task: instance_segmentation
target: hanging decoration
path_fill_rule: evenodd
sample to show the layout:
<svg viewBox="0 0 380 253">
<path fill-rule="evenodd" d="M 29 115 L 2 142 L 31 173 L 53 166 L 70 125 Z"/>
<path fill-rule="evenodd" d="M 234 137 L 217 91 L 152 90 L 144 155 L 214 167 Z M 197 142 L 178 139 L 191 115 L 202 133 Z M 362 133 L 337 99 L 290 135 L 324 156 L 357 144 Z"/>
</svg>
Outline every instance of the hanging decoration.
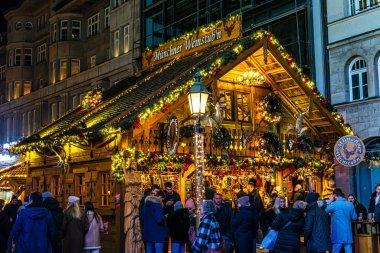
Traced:
<svg viewBox="0 0 380 253">
<path fill-rule="evenodd" d="M 101 102 L 102 98 L 102 88 L 98 87 L 94 89 L 86 93 L 86 94 L 83 98 L 82 103 L 82 107 L 88 110 L 95 107 L 97 105 Z"/>
<path fill-rule="evenodd" d="M 276 124 L 280 122 L 282 118 L 283 114 L 282 108 L 281 107 L 281 103 L 279 97 L 276 95 L 271 93 L 262 98 L 259 103 L 259 107 L 258 109 L 259 111 L 262 115 L 264 121 L 270 124 Z"/>
<path fill-rule="evenodd" d="M 167 148 L 169 155 L 171 155 L 175 154 L 178 146 L 178 119 L 175 117 L 173 117 L 169 122 L 169 124 L 167 132 L 166 148 Z"/>
<path fill-rule="evenodd" d="M 232 139 L 230 134 L 228 130 L 225 128 L 219 128 L 218 130 L 217 128 L 213 135 L 213 142 L 215 147 L 218 147 L 222 149 L 227 149 L 230 147 Z"/>
<path fill-rule="evenodd" d="M 118 152 L 111 157 L 112 162 L 111 167 L 111 171 L 112 175 L 116 180 L 120 181 L 124 180 L 124 170 L 128 170 L 131 169 L 131 162 L 135 155 L 135 148 L 126 148 L 128 149 L 118 151 Z"/>
<path fill-rule="evenodd" d="M 270 155 L 274 155 L 281 156 L 282 154 L 282 146 L 281 142 L 279 138 L 275 133 L 271 132 L 264 132 L 260 138 L 259 141 L 259 150 L 262 156 L 270 154 Z"/>
</svg>

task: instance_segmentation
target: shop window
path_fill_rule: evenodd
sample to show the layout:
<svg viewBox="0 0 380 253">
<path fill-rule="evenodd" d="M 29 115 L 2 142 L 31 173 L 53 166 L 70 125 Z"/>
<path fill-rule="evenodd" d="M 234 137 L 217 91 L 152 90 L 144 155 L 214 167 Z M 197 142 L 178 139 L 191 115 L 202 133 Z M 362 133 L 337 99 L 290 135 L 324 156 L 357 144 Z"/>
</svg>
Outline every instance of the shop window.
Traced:
<svg viewBox="0 0 380 253">
<path fill-rule="evenodd" d="M 46 43 L 43 44 L 37 47 L 37 63 L 42 62 L 46 60 Z"/>
<path fill-rule="evenodd" d="M 60 40 L 62 41 L 66 41 L 68 38 L 68 22 L 67 20 L 63 20 L 61 21 L 60 32 Z"/>
<path fill-rule="evenodd" d="M 15 30 L 20 30 L 22 26 L 22 23 L 21 22 L 17 22 L 15 25 Z"/>
<path fill-rule="evenodd" d="M 4 65 L 0 67 L 0 80 L 5 80 L 5 75 L 6 65 Z"/>
<path fill-rule="evenodd" d="M 31 81 L 24 81 L 23 86 L 23 95 L 26 95 L 31 93 L 32 85 Z"/>
<path fill-rule="evenodd" d="M 104 11 L 104 28 L 108 28 L 109 27 L 110 13 L 110 8 L 109 6 L 105 8 Z"/>
<path fill-rule="evenodd" d="M 124 29 L 124 53 L 127 53 L 129 50 L 129 26 L 125 26 Z"/>
<path fill-rule="evenodd" d="M 21 89 L 21 83 L 20 81 L 16 81 L 14 82 L 13 91 L 13 99 L 16 99 L 20 97 Z"/>
<path fill-rule="evenodd" d="M 350 95 L 350 100 L 353 101 L 359 100 L 363 99 L 368 98 L 368 94 L 367 67 L 366 63 L 364 59 L 359 57 L 359 58 L 354 59 L 351 63 L 349 67 L 349 73 Z"/>
<path fill-rule="evenodd" d="M 67 59 L 61 59 L 60 62 L 60 80 L 63 80 L 67 78 Z"/>
<path fill-rule="evenodd" d="M 59 196 L 60 194 L 60 190 L 59 175 L 55 175 L 51 177 L 50 190 L 53 196 Z"/>
<path fill-rule="evenodd" d="M 114 34 L 114 57 L 118 57 L 119 55 L 119 31 L 115 31 Z"/>
<path fill-rule="evenodd" d="M 251 121 L 251 119 L 249 107 L 249 93 L 245 93 L 234 91 L 221 91 L 220 94 L 220 102 L 225 103 L 226 103 L 226 105 L 224 113 L 224 120 L 230 121 L 249 122 Z"/>
<path fill-rule="evenodd" d="M 80 205 L 84 205 L 84 203 L 86 195 L 86 189 L 85 178 L 84 174 L 76 174 L 75 177 L 75 193 L 80 199 L 79 203 Z"/>
<path fill-rule="evenodd" d="M 102 173 L 101 176 L 101 188 L 102 186 L 101 193 L 101 205 L 104 206 L 109 206 L 110 189 L 110 185 L 109 174 L 105 173 Z"/>
<path fill-rule="evenodd" d="M 99 31 L 99 13 L 98 13 L 88 18 L 88 25 L 87 36 L 90 37 L 95 36 Z"/>
<path fill-rule="evenodd" d="M 52 42 L 56 42 L 57 36 L 57 23 L 54 23 L 53 26 L 52 38 Z"/>
<path fill-rule="evenodd" d="M 14 65 L 16 66 L 20 66 L 21 64 L 21 48 L 16 48 L 15 51 L 15 58 Z"/>
<path fill-rule="evenodd" d="M 36 177 L 33 177 L 32 180 L 32 191 L 35 192 L 39 192 L 40 189 L 39 188 L 40 182 L 40 178 Z"/>
<path fill-rule="evenodd" d="M 81 30 L 81 21 L 77 20 L 72 20 L 72 40 L 80 40 Z"/>
<path fill-rule="evenodd" d="M 29 31 L 31 31 L 33 28 L 33 26 L 31 22 L 26 22 L 25 25 L 25 29 Z"/>
<path fill-rule="evenodd" d="M 31 66 L 32 64 L 32 48 L 25 48 L 24 51 L 24 65 L 27 66 Z"/>
<path fill-rule="evenodd" d="M 80 71 L 80 60 L 78 59 L 72 59 L 71 62 L 71 76 L 78 74 Z"/>
</svg>

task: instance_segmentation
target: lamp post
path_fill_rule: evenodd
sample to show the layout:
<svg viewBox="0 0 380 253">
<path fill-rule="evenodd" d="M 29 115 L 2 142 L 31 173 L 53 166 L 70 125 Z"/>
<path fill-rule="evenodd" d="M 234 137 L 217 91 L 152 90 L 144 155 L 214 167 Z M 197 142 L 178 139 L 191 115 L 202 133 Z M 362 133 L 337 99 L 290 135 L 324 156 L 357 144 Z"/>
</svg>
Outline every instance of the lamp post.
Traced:
<svg viewBox="0 0 380 253">
<path fill-rule="evenodd" d="M 208 97 L 210 93 L 204 85 L 200 80 L 202 76 L 198 70 L 194 76 L 196 80 L 192 86 L 189 91 L 188 98 L 190 106 L 190 110 L 192 115 L 197 116 L 196 122 L 195 133 L 195 161 L 196 183 L 197 221 L 197 225 L 199 224 L 200 210 L 202 204 L 204 192 L 203 180 L 204 166 L 204 139 L 203 130 L 201 127 L 201 121 L 200 123 L 201 115 L 205 114 Z"/>
</svg>

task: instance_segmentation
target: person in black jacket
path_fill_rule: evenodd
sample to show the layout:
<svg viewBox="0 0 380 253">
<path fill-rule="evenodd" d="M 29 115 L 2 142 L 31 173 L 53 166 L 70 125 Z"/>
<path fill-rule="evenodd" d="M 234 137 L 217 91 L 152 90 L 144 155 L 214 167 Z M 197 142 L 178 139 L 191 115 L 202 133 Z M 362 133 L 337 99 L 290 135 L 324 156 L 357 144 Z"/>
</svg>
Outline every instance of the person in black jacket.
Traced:
<svg viewBox="0 0 380 253">
<path fill-rule="evenodd" d="M 380 185 L 376 185 L 375 188 L 375 193 L 374 191 L 371 195 L 370 202 L 368 210 L 368 214 L 369 213 L 373 214 L 374 220 L 379 223 L 380 223 Z"/>
<path fill-rule="evenodd" d="M 303 190 L 301 185 L 299 184 L 297 184 L 294 189 L 293 202 L 294 203 L 299 200 L 304 201 L 305 199 L 305 191 Z"/>
<path fill-rule="evenodd" d="M 238 203 L 239 211 L 233 216 L 232 221 L 232 228 L 234 233 L 235 239 L 235 253 L 256 253 L 256 242 L 258 230 L 259 225 L 257 217 L 257 212 L 256 208 L 251 208 L 249 201 L 249 196 L 243 196 L 238 199 Z"/>
<path fill-rule="evenodd" d="M 52 253 L 61 253 L 62 251 L 62 229 L 63 215 L 63 211 L 61 207 L 59 205 L 58 201 L 52 197 L 46 197 L 43 201 L 42 206 L 46 207 L 50 212 L 52 216 L 54 225 L 55 225 L 55 229 L 54 236 L 52 240 Z M 44 194 L 46 196 L 45 191 L 42 195 L 44 198 Z"/>
<path fill-rule="evenodd" d="M 367 220 L 368 215 L 367 210 L 363 204 L 359 203 L 355 196 L 353 194 L 349 194 L 347 198 L 348 201 L 353 203 L 359 220 Z"/>
<path fill-rule="evenodd" d="M 293 208 L 290 208 L 286 211 L 279 214 L 276 218 L 272 224 L 271 228 L 277 231 L 279 231 L 277 239 L 274 246 L 273 253 L 300 253 L 300 233 L 303 227 L 304 223 L 304 217 L 303 212 L 306 206 L 306 203 L 302 201 L 296 201 L 293 206 Z"/>
<path fill-rule="evenodd" d="M 190 220 L 189 213 L 188 209 L 184 208 L 183 207 L 182 203 L 179 201 L 174 204 L 175 210 L 173 214 L 168 217 L 168 226 L 170 231 L 171 241 L 171 253 L 185 253 L 185 245 L 188 241 L 189 235 L 188 237 L 188 233 L 190 226 Z"/>
<path fill-rule="evenodd" d="M 8 238 L 10 234 L 12 227 L 11 218 L 11 214 L 9 209 L 5 210 L 0 210 L 0 253 L 6 253 L 7 248 L 7 244 Z"/>
<path fill-rule="evenodd" d="M 165 195 L 165 199 L 163 200 L 164 208 L 164 214 L 167 215 L 172 215 L 174 212 L 174 203 L 181 201 L 179 194 L 175 191 L 173 189 L 173 184 L 170 182 L 166 182 L 165 185 L 165 192 L 164 190 Z"/>
<path fill-rule="evenodd" d="M 330 228 L 328 218 L 328 214 L 318 206 L 317 200 L 318 196 L 316 193 L 310 193 L 306 196 L 306 200 L 308 204 L 306 208 L 306 216 L 304 230 L 304 238 L 308 253 L 323 253 L 327 251 L 331 251 L 332 247 L 330 236 Z"/>
<path fill-rule="evenodd" d="M 232 253 L 233 251 L 233 237 L 231 229 L 232 207 L 227 203 L 222 200 L 222 195 L 219 193 L 215 193 L 213 198 L 214 204 L 216 208 L 215 217 L 219 224 L 221 232 L 222 237 L 224 241 L 226 249 L 228 253 Z"/>
<path fill-rule="evenodd" d="M 248 184 L 247 188 L 249 193 L 250 201 L 251 206 L 255 206 L 257 211 L 259 215 L 264 212 L 264 207 L 263 202 L 260 195 L 259 191 L 256 187 L 255 189 L 255 181 L 251 179 Z"/>
</svg>

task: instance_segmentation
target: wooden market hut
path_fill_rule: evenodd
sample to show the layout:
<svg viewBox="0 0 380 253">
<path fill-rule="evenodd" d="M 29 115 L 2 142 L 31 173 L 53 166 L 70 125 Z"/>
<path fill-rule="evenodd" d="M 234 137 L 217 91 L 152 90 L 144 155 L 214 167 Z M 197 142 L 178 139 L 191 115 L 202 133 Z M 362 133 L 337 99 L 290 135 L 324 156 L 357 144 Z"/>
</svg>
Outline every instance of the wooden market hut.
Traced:
<svg viewBox="0 0 380 253">
<path fill-rule="evenodd" d="M 227 188 L 237 183 L 244 185 L 252 176 L 258 181 L 270 182 L 257 185 L 265 191 L 265 186 L 276 185 L 291 192 L 290 176 L 294 174 L 312 179 L 306 184 L 321 193 L 323 172 L 333 161 L 331 147 L 339 137 L 352 133 L 351 129 L 320 94 L 315 87 L 273 35 L 265 31 L 260 31 L 251 36 L 230 38 L 222 43 L 206 43 L 199 51 L 181 55 L 153 64 L 149 62 L 146 69 L 103 92 L 97 89 L 87 94 L 80 106 L 11 147 L 13 153 L 23 153 L 26 161 L 26 193 L 51 191 L 64 206 L 69 195 L 79 195 L 81 205 L 86 201 L 92 201 L 99 212 L 109 223 L 110 231 L 108 235 L 102 235 L 102 252 L 141 252 L 141 240 L 137 210 L 143 187 L 155 183 L 162 185 L 165 181 L 173 181 L 177 190 L 181 192 L 182 199 L 192 195 L 194 172 L 193 160 L 190 154 L 194 148 L 187 93 L 198 68 L 203 75 L 202 81 L 212 93 L 210 104 L 224 106 L 223 119 L 211 106 L 208 117 L 203 120 L 205 128 L 206 178 L 211 182 Z M 245 71 L 248 76 L 250 71 L 255 72 L 256 78 L 244 78 Z M 153 52 L 143 54 L 151 61 Z M 281 116 L 281 121 L 277 122 L 276 116 Z M 194 32 L 188 36 L 200 36 Z"/>
</svg>

